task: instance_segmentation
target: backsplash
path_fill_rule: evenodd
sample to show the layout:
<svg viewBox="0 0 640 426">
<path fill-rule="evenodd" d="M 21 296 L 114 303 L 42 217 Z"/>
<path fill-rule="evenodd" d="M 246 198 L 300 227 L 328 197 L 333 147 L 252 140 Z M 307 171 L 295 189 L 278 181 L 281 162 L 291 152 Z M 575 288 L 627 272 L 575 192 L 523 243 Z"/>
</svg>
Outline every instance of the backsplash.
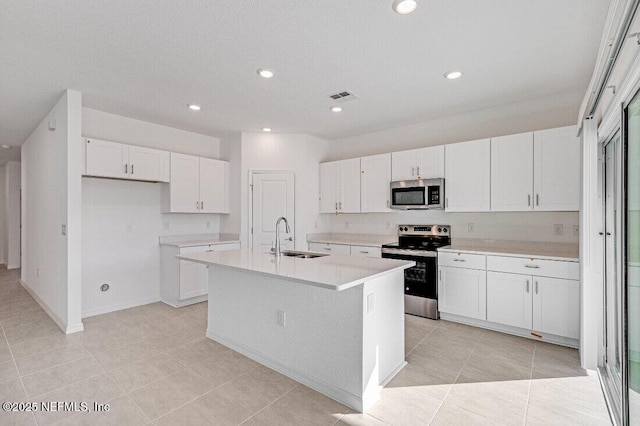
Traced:
<svg viewBox="0 0 640 426">
<path fill-rule="evenodd" d="M 440 210 L 431 210 L 427 211 L 403 211 L 387 213 L 352 214 L 326 214 L 320 215 L 317 225 L 317 232 L 378 234 L 396 235 L 398 224 L 445 224 L 452 226 L 452 237 L 457 238 L 514 240 L 575 243 L 579 241 L 578 231 L 579 217 L 579 212 L 494 212 L 472 213 L 451 213 Z"/>
</svg>

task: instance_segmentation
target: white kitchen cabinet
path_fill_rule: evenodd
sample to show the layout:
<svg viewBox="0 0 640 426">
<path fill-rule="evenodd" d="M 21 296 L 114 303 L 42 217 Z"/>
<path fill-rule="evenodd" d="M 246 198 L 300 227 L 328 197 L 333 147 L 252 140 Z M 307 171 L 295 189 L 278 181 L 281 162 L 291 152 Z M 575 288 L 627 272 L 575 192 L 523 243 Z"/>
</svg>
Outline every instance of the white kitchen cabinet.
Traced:
<svg viewBox="0 0 640 426">
<path fill-rule="evenodd" d="M 350 254 L 355 256 L 370 257 L 381 258 L 381 246 L 366 246 L 350 245 Z"/>
<path fill-rule="evenodd" d="M 360 164 L 360 158 L 324 163 L 320 163 L 320 213 L 360 213 L 360 177 L 361 173 Z"/>
<path fill-rule="evenodd" d="M 576 126 L 565 127 L 534 132 L 534 210 L 543 211 L 578 211 L 580 206 L 581 182 L 581 141 L 576 135 Z"/>
<path fill-rule="evenodd" d="M 226 243 L 204 244 L 195 246 L 181 247 L 177 245 L 161 245 L 161 301 L 175 307 L 179 307 L 207 300 L 208 288 L 208 270 L 206 265 L 194 262 L 176 259 L 176 255 L 239 249 L 241 245 L 237 242 L 230 242 Z"/>
<path fill-rule="evenodd" d="M 392 159 L 392 181 L 440 178 L 444 177 L 445 173 L 445 151 L 444 146 L 436 146 L 419 149 L 395 152 L 391 153 Z"/>
<path fill-rule="evenodd" d="M 165 211 L 175 213 L 228 213 L 229 162 L 176 153 L 171 153 L 171 180 L 167 192 L 165 207 Z"/>
<path fill-rule="evenodd" d="M 377 212 L 391 212 L 390 205 L 391 160 L 391 153 L 364 157 L 360 158 L 361 176 L 360 204 L 362 213 Z"/>
<path fill-rule="evenodd" d="M 504 136 L 491 139 L 491 211 L 529 211 L 533 209 L 533 185 L 534 151 L 533 132 Z"/>
<path fill-rule="evenodd" d="M 524 275 L 487 271 L 487 320 L 493 322 L 526 329 L 532 329 L 532 311 L 533 277 Z"/>
<path fill-rule="evenodd" d="M 86 148 L 85 152 L 86 158 L 86 166 L 85 175 L 89 176 L 115 178 L 141 181 L 164 182 L 169 182 L 169 161 L 170 153 L 166 151 L 88 138 L 85 140 Z"/>
<path fill-rule="evenodd" d="M 486 300 L 486 270 L 470 269 L 457 267 L 439 266 L 438 297 L 438 307 L 440 312 L 483 320 L 486 320 L 487 311 Z"/>
<path fill-rule="evenodd" d="M 445 145 L 445 158 L 446 162 L 445 171 L 445 210 L 452 212 L 472 212 L 489 211 L 491 204 L 490 190 L 491 176 L 491 144 L 489 139 Z"/>
<path fill-rule="evenodd" d="M 320 243 L 309 243 L 309 250 L 317 252 L 325 252 L 330 254 L 349 255 L 351 254 L 351 246 L 349 245 L 338 244 Z"/>
<path fill-rule="evenodd" d="M 579 339 L 579 321 L 580 315 L 579 310 L 580 294 L 579 281 L 544 277 L 533 277 L 533 329 L 538 332 L 549 333 L 574 339 Z"/>
</svg>

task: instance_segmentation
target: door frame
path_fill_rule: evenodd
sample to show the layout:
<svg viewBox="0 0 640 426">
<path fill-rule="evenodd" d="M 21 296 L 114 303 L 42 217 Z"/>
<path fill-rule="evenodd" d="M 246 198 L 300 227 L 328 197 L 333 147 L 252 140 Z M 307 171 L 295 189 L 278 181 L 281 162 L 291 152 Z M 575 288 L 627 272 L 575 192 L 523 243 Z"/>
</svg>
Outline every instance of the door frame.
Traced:
<svg viewBox="0 0 640 426">
<path fill-rule="evenodd" d="M 248 189 L 248 226 L 247 231 L 248 239 L 248 248 L 253 248 L 253 179 L 255 175 L 272 174 L 288 174 L 292 175 L 294 184 L 294 228 L 292 230 L 294 241 L 294 248 L 296 243 L 295 214 L 296 216 L 295 193 L 295 179 L 296 175 L 294 170 L 270 170 L 252 169 L 249 170 Z"/>
</svg>

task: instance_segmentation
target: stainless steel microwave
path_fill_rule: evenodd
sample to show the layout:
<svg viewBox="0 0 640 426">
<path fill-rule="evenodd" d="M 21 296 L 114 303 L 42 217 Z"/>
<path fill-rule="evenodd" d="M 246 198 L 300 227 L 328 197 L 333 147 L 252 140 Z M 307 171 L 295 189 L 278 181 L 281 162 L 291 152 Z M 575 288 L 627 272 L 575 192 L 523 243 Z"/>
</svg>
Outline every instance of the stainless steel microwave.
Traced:
<svg viewBox="0 0 640 426">
<path fill-rule="evenodd" d="M 445 197 L 444 192 L 444 179 L 423 179 L 407 181 L 399 181 L 391 182 L 390 186 L 391 196 L 391 208 L 396 209 L 410 210 L 417 209 L 443 209 Z"/>
</svg>

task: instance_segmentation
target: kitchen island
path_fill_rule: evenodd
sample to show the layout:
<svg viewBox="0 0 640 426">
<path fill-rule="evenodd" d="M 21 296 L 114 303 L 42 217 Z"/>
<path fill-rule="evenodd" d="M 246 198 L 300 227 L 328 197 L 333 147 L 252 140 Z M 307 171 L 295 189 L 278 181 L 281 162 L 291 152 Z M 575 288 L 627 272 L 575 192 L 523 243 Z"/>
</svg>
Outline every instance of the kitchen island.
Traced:
<svg viewBox="0 0 640 426">
<path fill-rule="evenodd" d="M 209 295 L 207 337 L 322 393 L 362 413 L 377 400 L 380 391 L 406 364 L 404 357 L 404 269 L 414 266 L 414 262 L 386 259 L 336 255 L 308 258 L 276 256 L 260 248 L 182 255 L 177 258 L 208 265 Z"/>
</svg>

